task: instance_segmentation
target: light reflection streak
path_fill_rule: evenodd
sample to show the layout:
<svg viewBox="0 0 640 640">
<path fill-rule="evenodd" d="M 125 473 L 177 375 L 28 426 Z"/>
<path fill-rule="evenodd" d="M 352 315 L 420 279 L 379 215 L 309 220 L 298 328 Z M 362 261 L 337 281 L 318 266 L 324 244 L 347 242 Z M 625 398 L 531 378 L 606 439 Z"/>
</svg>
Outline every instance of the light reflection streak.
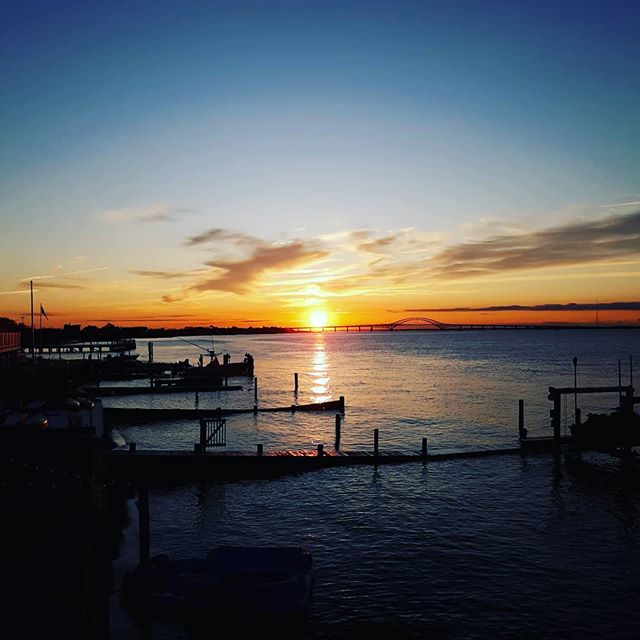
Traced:
<svg viewBox="0 0 640 640">
<path fill-rule="evenodd" d="M 311 390 L 314 395 L 312 397 L 312 402 L 316 403 L 329 401 L 331 397 L 329 390 L 329 385 L 330 377 L 328 373 L 329 367 L 325 345 L 325 335 L 320 332 L 317 336 L 311 362 L 311 371 L 312 383 Z"/>
</svg>

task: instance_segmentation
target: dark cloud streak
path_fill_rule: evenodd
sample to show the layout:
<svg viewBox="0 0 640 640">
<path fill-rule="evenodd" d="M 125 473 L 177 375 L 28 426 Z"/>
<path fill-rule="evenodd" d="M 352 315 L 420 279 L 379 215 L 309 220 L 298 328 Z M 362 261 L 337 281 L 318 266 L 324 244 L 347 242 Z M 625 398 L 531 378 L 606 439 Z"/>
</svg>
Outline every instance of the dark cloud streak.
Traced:
<svg viewBox="0 0 640 640">
<path fill-rule="evenodd" d="M 503 311 L 538 311 L 542 312 L 557 311 L 640 311 L 640 301 L 633 301 L 629 302 L 587 303 L 567 303 L 563 304 L 553 303 L 537 305 L 501 305 L 482 307 L 460 307 L 438 308 L 416 308 L 404 309 L 404 312 L 479 312 L 488 311 L 492 312 Z"/>
<path fill-rule="evenodd" d="M 452 279 L 487 275 L 514 270 L 544 268 L 614 261 L 631 258 L 640 258 L 640 211 L 627 215 L 613 216 L 593 221 L 582 221 L 524 234 L 496 236 L 483 241 L 466 243 L 450 246 L 434 256 L 429 262 L 431 274 L 437 278 Z"/>
</svg>

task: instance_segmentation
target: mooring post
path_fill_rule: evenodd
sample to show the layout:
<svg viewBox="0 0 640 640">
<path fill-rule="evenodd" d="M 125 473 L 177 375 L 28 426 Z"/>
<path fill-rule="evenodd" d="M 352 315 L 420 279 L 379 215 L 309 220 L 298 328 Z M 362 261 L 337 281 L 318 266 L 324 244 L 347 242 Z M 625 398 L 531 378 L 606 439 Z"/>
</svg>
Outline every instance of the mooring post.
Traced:
<svg viewBox="0 0 640 640">
<path fill-rule="evenodd" d="M 618 359 L 618 376 L 619 398 L 619 407 L 623 406 L 622 405 L 622 384 L 621 363 L 621 359 Z"/>
<path fill-rule="evenodd" d="M 201 418 L 200 419 L 199 423 L 200 425 L 200 439 L 199 443 L 202 450 L 206 447 L 206 423 L 205 419 Z"/>
<path fill-rule="evenodd" d="M 422 458 L 426 460 L 428 453 L 428 441 L 426 437 L 422 437 Z"/>
<path fill-rule="evenodd" d="M 548 398 L 553 402 L 553 408 L 550 412 L 551 420 L 553 431 L 554 445 L 559 446 L 561 442 L 561 396 L 554 387 L 549 387 L 549 394 Z"/>
<path fill-rule="evenodd" d="M 257 404 L 258 400 L 258 378 L 256 377 L 254 377 L 254 403 Z"/>
<path fill-rule="evenodd" d="M 135 453 L 137 449 L 136 446 L 136 442 L 129 442 L 129 451 Z"/>
<path fill-rule="evenodd" d="M 195 404 L 198 405 L 199 403 L 199 394 L 197 390 L 195 392 Z"/>
<path fill-rule="evenodd" d="M 341 414 L 337 413 L 335 416 L 335 437 L 336 449 L 339 448 L 339 445 L 341 437 Z"/>
<path fill-rule="evenodd" d="M 578 358 L 574 356 L 573 360 L 574 374 L 574 416 L 577 412 L 578 407 L 577 404 L 577 370 Z"/>
<path fill-rule="evenodd" d="M 345 407 L 345 397 L 340 395 L 339 400 L 341 411 L 341 413 L 344 413 Z"/>
<path fill-rule="evenodd" d="M 519 402 L 518 417 L 518 425 L 519 437 L 521 440 L 527 438 L 527 431 L 524 425 L 524 400 L 520 398 Z"/>
<path fill-rule="evenodd" d="M 259 456 L 263 456 L 263 452 L 264 452 L 263 448 L 263 444 L 257 444 L 257 455 Z"/>
<path fill-rule="evenodd" d="M 295 372 L 294 375 L 294 391 L 297 392 L 298 392 L 299 384 L 298 372 Z"/>
<path fill-rule="evenodd" d="M 576 408 L 575 423 L 576 425 L 580 425 L 581 423 L 581 410 L 579 407 L 577 410 Z"/>
<path fill-rule="evenodd" d="M 318 444 L 317 447 L 317 453 L 318 457 L 323 457 L 324 453 L 324 445 L 322 444 Z"/>
<path fill-rule="evenodd" d="M 254 404 L 253 409 L 253 414 L 255 417 L 258 413 L 258 408 L 257 404 Z"/>
<path fill-rule="evenodd" d="M 378 456 L 379 452 L 379 429 L 375 428 L 377 429 L 374 429 L 374 456 Z"/>
<path fill-rule="evenodd" d="M 154 359 L 154 346 L 152 341 L 148 341 L 148 361 L 149 363 L 153 363 Z"/>
<path fill-rule="evenodd" d="M 150 556 L 150 538 L 149 515 L 149 491 L 147 486 L 140 486 L 138 490 L 138 502 L 137 504 L 139 516 L 139 556 L 140 566 L 145 567 L 149 564 Z"/>
</svg>

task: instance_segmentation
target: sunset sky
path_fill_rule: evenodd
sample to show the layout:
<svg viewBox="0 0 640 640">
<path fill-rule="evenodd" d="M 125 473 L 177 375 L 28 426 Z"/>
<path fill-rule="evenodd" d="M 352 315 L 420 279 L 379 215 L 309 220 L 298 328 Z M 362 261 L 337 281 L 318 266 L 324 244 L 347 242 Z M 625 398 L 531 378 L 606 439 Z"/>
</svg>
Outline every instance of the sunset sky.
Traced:
<svg viewBox="0 0 640 640">
<path fill-rule="evenodd" d="M 0 7 L 1 142 L 0 147 L 0 314 L 18 320 L 29 313 L 29 278 L 54 327 L 66 322 L 165 325 L 307 325 L 312 312 L 324 311 L 329 323 L 383 322 L 418 315 L 445 321 L 593 321 L 596 300 L 601 321 L 640 321 L 640 4 L 631 2 L 483 2 L 271 1 L 35 2 L 6 0 Z M 636 303 L 623 312 L 607 305 L 614 302 Z M 563 309 L 576 302 L 578 312 Z"/>
</svg>

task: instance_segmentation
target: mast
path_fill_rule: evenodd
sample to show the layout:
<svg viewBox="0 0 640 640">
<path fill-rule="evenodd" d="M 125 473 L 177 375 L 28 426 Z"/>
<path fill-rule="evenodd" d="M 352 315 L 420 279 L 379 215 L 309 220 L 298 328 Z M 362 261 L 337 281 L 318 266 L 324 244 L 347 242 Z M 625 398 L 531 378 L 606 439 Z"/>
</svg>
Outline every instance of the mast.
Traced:
<svg viewBox="0 0 640 640">
<path fill-rule="evenodd" d="M 34 281 L 30 280 L 30 291 L 31 313 L 31 342 L 32 360 L 35 361 L 35 337 L 34 314 L 33 291 L 33 282 Z"/>
</svg>

